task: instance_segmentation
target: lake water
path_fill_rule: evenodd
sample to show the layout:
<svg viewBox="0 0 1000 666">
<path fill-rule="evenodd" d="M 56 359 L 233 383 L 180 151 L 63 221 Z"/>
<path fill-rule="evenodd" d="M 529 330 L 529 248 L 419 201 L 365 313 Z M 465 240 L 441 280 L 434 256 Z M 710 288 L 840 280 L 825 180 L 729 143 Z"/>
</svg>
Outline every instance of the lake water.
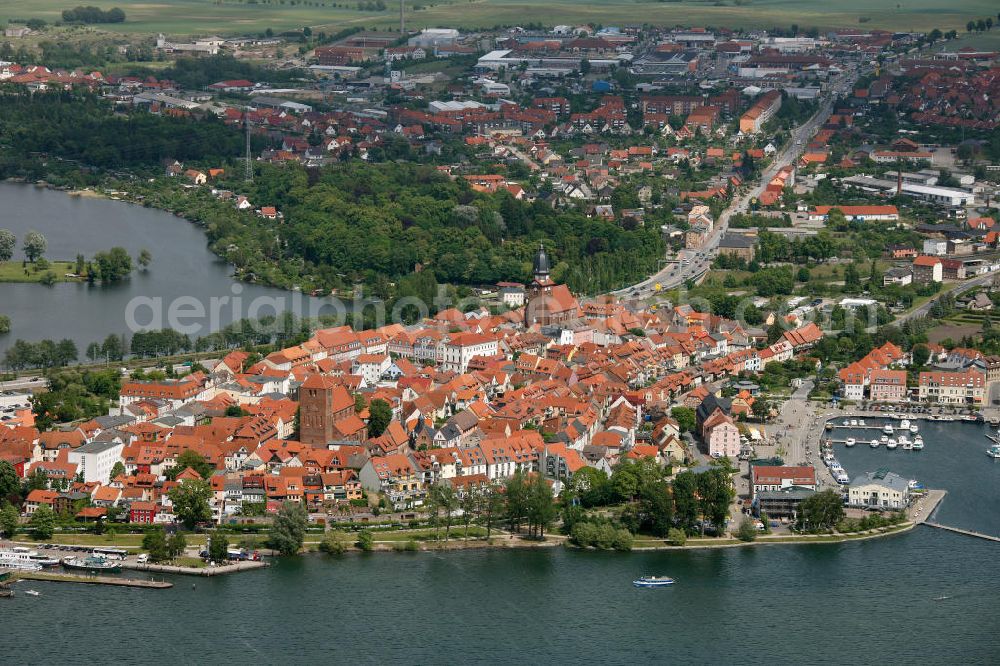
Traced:
<svg viewBox="0 0 1000 666">
<path fill-rule="evenodd" d="M 216 330 L 238 318 L 268 315 L 288 309 L 307 315 L 322 302 L 293 292 L 233 281 L 232 268 L 209 251 L 202 229 L 169 213 L 117 201 L 71 196 L 64 193 L 17 183 L 0 183 L 0 228 L 10 229 L 18 238 L 16 258 L 24 258 L 20 246 L 27 231 L 37 230 L 48 238 L 47 259 L 73 261 L 79 252 L 88 257 L 119 244 L 135 257 L 143 247 L 150 250 L 154 259 L 148 271 L 135 271 L 129 279 L 114 285 L 61 283 L 48 287 L 38 284 L 0 284 L 0 312 L 13 320 L 11 333 L 0 336 L 0 353 L 19 338 L 28 340 L 72 338 L 82 354 L 88 343 L 101 340 L 110 333 L 129 333 L 129 304 L 143 304 L 135 308 L 133 320 L 148 326 L 157 312 L 163 324 L 152 328 L 169 327 L 169 307 L 192 307 L 177 299 L 193 299 L 204 308 L 205 316 L 179 320 L 183 324 L 197 325 L 198 331 L 187 331 L 194 337 Z M 217 317 L 210 316 L 215 302 Z"/>
<path fill-rule="evenodd" d="M 0 663 L 373 663 L 453 664 L 513 662 L 555 664 L 695 663 L 700 664 L 889 664 L 913 662 L 933 664 L 995 664 L 1000 653 L 1000 577 L 995 574 L 1000 544 L 921 526 L 908 533 L 862 542 L 631 554 L 581 552 L 564 549 L 351 555 L 338 558 L 314 555 L 282 560 L 269 569 L 210 579 L 172 578 L 177 587 L 156 591 L 30 583 L 43 594 L 0 602 L 4 629 L 18 640 L 0 641 Z M 985 531 L 993 530 L 1000 510 L 1000 466 L 986 459 L 982 426 L 937 423 L 921 427 L 928 447 L 921 453 L 858 448 L 837 452 L 851 474 L 883 466 L 951 491 L 938 511 L 937 520 Z M 635 590 L 629 581 L 642 574 L 672 574 L 679 583 L 664 590 Z"/>
</svg>

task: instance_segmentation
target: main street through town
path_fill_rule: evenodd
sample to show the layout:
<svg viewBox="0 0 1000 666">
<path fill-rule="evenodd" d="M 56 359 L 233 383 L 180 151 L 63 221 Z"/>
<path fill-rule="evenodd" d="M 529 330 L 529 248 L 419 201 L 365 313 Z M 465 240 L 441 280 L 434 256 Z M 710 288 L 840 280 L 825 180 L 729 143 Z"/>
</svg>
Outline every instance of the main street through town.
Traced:
<svg viewBox="0 0 1000 666">
<path fill-rule="evenodd" d="M 701 250 L 697 252 L 685 250 L 678 254 L 688 261 L 668 262 L 660 271 L 638 283 L 610 293 L 614 295 L 641 298 L 648 297 L 660 290 L 674 288 L 691 279 L 700 279 L 710 268 L 713 254 L 727 230 L 729 220 L 733 215 L 747 212 L 751 201 L 759 197 L 770 181 L 783 166 L 794 163 L 803 153 L 809 143 L 830 116 L 837 99 L 851 90 L 860 73 L 858 69 L 851 67 L 833 79 L 820 107 L 810 119 L 790 132 L 789 139 L 781 150 L 776 154 L 755 185 L 734 198 L 716 221 L 713 231 Z"/>
</svg>

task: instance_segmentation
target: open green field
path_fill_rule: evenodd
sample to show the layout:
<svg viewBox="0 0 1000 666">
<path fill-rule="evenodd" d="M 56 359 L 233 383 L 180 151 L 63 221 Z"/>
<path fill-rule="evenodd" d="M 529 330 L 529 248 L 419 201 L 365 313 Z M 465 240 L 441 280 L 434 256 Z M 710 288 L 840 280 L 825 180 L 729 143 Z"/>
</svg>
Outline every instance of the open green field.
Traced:
<svg viewBox="0 0 1000 666">
<path fill-rule="evenodd" d="M 56 276 L 56 281 L 62 282 L 74 280 L 64 276 L 68 273 L 72 273 L 76 268 L 75 262 L 57 261 L 50 261 L 47 270 L 39 271 L 35 265 L 28 264 L 24 267 L 19 259 L 12 261 L 0 262 L 0 283 L 21 282 L 41 282 L 45 274 L 51 272 Z"/>
<path fill-rule="evenodd" d="M 645 23 L 664 25 L 698 25 L 759 28 L 796 23 L 803 28 L 865 27 L 904 30 L 956 29 L 963 33 L 967 20 L 996 16 L 999 7 L 994 0 L 957 0 L 946 4 L 932 0 L 838 0 L 832 3 L 815 0 L 747 0 L 738 7 L 735 0 L 681 0 L 673 3 L 656 0 L 557 0 L 543 4 L 533 0 L 412 0 L 408 5 L 423 6 L 419 11 L 407 10 L 407 27 L 446 26 L 472 28 L 535 22 L 547 25 L 593 23 L 607 25 Z M 93 26 L 122 33 L 165 33 L 175 35 L 237 34 L 259 32 L 269 28 L 278 31 L 307 26 L 333 31 L 356 25 L 368 27 L 398 27 L 398 5 L 388 0 L 385 12 L 357 12 L 353 0 L 301 0 L 292 6 L 291 0 L 109 0 L 96 4 L 106 9 L 118 5 L 128 16 L 124 24 Z M 62 10 L 81 4 L 75 0 L 7 0 L 0 4 L 0 20 L 36 17 L 52 22 L 60 20 Z"/>
</svg>

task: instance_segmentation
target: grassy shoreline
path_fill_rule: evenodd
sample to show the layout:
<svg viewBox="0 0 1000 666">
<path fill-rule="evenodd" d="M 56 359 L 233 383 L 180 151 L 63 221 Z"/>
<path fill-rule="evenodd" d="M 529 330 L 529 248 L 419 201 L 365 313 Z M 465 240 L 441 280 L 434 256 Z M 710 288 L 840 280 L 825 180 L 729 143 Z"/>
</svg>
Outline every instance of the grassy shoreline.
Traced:
<svg viewBox="0 0 1000 666">
<path fill-rule="evenodd" d="M 82 279 L 67 276 L 75 271 L 76 266 L 75 262 L 55 260 L 48 260 L 48 267 L 43 270 L 38 270 L 37 265 L 29 263 L 25 263 L 20 260 L 0 261 L 0 283 L 43 283 L 47 274 L 55 275 L 55 282 L 76 282 Z"/>
</svg>

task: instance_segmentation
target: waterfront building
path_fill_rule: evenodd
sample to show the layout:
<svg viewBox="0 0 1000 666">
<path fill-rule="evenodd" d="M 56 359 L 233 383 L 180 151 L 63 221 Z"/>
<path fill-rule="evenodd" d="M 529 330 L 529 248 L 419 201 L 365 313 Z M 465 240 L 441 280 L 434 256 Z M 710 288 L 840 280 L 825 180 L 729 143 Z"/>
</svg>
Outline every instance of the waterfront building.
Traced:
<svg viewBox="0 0 1000 666">
<path fill-rule="evenodd" d="M 867 507 L 885 509 L 902 509 L 909 505 L 910 490 L 908 481 L 897 474 L 883 468 L 873 472 L 868 472 L 853 479 L 850 484 L 848 494 L 848 505 L 858 507 Z"/>
</svg>

